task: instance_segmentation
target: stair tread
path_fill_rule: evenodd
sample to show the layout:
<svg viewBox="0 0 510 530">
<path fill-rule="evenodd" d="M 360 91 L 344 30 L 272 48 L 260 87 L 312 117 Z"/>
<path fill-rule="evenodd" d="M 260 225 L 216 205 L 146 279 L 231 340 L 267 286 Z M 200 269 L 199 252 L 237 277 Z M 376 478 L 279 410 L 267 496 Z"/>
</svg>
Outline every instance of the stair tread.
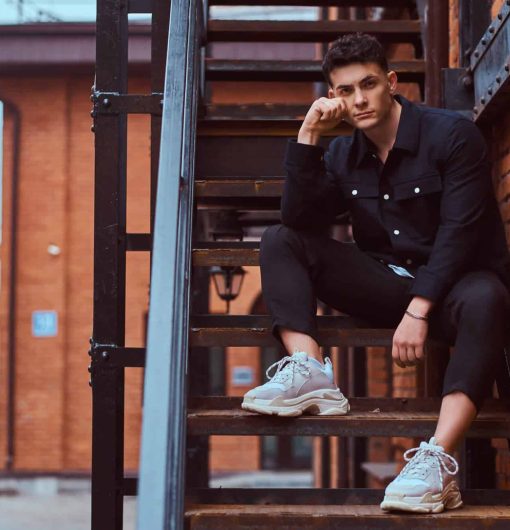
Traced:
<svg viewBox="0 0 510 530">
<path fill-rule="evenodd" d="M 213 346 L 254 346 L 275 345 L 276 341 L 271 333 L 271 318 L 266 315 L 192 315 L 190 325 L 191 336 L 190 338 L 192 346 L 202 347 Z M 318 316 L 318 337 L 321 345 L 340 346 L 391 346 L 394 329 L 375 328 L 370 326 L 360 319 L 346 316 Z"/>
<path fill-rule="evenodd" d="M 258 329 L 270 327 L 272 318 L 268 315 L 260 315 L 252 314 L 248 315 L 200 314 L 195 314 L 191 316 L 191 328 L 196 329 L 201 327 L 228 328 L 241 327 L 258 328 Z M 332 328 L 338 329 L 361 328 L 373 330 L 378 329 L 384 332 L 392 332 L 393 330 L 389 328 L 374 328 L 366 323 L 361 319 L 349 316 L 341 315 L 320 315 L 317 317 L 318 327 L 323 329 Z"/>
<path fill-rule="evenodd" d="M 230 80 L 243 81 L 324 81 L 322 69 L 322 61 L 318 60 L 254 60 L 240 59 L 230 60 L 224 59 L 206 58 L 205 63 L 207 80 L 216 81 L 226 81 Z M 390 69 L 396 71 L 401 82 L 412 82 L 423 81 L 425 70 L 425 62 L 421 60 L 409 60 L 407 61 L 398 61 L 390 63 Z"/>
<path fill-rule="evenodd" d="M 284 505 L 245 505 L 231 504 L 215 505 L 204 504 L 200 505 L 188 505 L 186 512 L 187 517 L 203 514 L 234 515 L 253 515 L 257 517 L 270 515 L 282 517 L 298 515 L 302 516 L 319 517 L 331 515 L 341 515 L 347 517 L 357 517 L 361 516 L 368 517 L 402 518 L 402 514 L 388 514 L 382 511 L 378 505 L 297 505 L 290 504 Z M 454 518 L 479 517 L 510 518 L 510 506 L 497 505 L 495 506 L 464 506 L 460 509 L 447 511 L 440 514 L 429 514 L 426 518 Z M 412 518 L 414 514 L 405 514 L 406 519 Z M 423 519 L 424 515 L 416 514 L 415 517 Z"/>
<path fill-rule="evenodd" d="M 280 199 L 282 194 L 285 177 L 222 177 L 199 177 L 195 179 L 195 197 L 200 198 L 199 204 L 204 203 L 207 198 L 225 199 L 230 198 L 257 198 L 268 197 Z M 279 200 L 274 203 L 279 206 Z"/>
<path fill-rule="evenodd" d="M 406 437 L 431 436 L 437 423 L 440 400 L 415 398 L 404 401 L 400 398 L 350 398 L 351 411 L 345 416 L 322 416 L 304 415 L 294 418 L 285 418 L 248 412 L 240 408 L 241 398 L 205 397 L 191 399 L 187 420 L 189 434 L 198 435 L 212 434 L 223 435 L 305 435 L 324 436 L 328 435 L 347 436 L 402 436 Z M 472 424 L 466 436 L 481 437 L 507 437 L 510 433 L 510 416 L 508 412 L 508 401 L 492 401 L 486 404 Z M 208 408 L 208 400 L 211 406 L 219 405 L 216 409 Z M 424 405 L 428 406 L 429 410 L 424 410 Z"/>
<path fill-rule="evenodd" d="M 240 6 L 244 5 L 257 6 L 267 5 L 276 6 L 290 6 L 294 5 L 307 6 L 324 6 L 328 5 L 339 6 L 355 6 L 360 7 L 365 6 L 369 7 L 373 6 L 382 7 L 403 7 L 412 6 L 415 4 L 414 0 L 209 0 L 209 6 Z"/>
<path fill-rule="evenodd" d="M 322 60 L 303 60 L 249 59 L 222 59 L 207 57 L 205 60 L 206 68 L 212 70 L 251 69 L 271 70 L 278 69 L 283 69 L 292 71 L 297 70 L 310 69 L 322 71 Z M 411 59 L 407 60 L 393 61 L 389 63 L 389 69 L 421 72 L 425 72 L 425 61 L 420 59 Z"/>
<path fill-rule="evenodd" d="M 239 105 L 227 104 L 206 104 L 201 108 L 202 112 L 199 116 L 196 133 L 200 136 L 281 136 L 296 137 L 311 104 L 251 103 L 244 103 Z M 333 137 L 340 136 L 348 136 L 352 134 L 353 128 L 345 122 L 341 122 L 334 128 L 326 132 L 323 136 Z"/>
<path fill-rule="evenodd" d="M 275 42 L 326 42 L 334 40 L 343 33 L 360 32 L 368 32 L 384 42 L 412 42 L 418 40 L 421 34 L 420 21 L 407 19 L 395 20 L 328 20 L 306 21 L 278 21 L 256 20 L 217 20 L 209 20 L 208 31 L 208 41 Z"/>
<path fill-rule="evenodd" d="M 185 517 L 189 530 L 210 530 L 219 528 L 242 530 L 266 530 L 270 528 L 279 528 L 283 530 L 308 530 L 312 528 L 319 530 L 392 530 L 396 528 L 411 528 L 415 530 L 438 530 L 443 529 L 460 530 L 466 528 L 470 530 L 502 530 L 510 525 L 510 507 L 505 505 L 487 506 L 478 506 L 466 505 L 459 509 L 445 511 L 439 514 L 384 513 L 378 505 L 267 505 L 259 506 L 230 504 L 218 505 L 191 505 L 186 506 Z"/>
</svg>

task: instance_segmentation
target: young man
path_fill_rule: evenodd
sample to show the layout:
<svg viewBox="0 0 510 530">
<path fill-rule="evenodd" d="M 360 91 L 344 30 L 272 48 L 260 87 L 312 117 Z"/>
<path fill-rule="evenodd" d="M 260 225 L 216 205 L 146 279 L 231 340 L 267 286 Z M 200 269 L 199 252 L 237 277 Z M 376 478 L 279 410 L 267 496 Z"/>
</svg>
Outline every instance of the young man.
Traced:
<svg viewBox="0 0 510 530">
<path fill-rule="evenodd" d="M 308 111 L 296 140 L 289 141 L 285 163 L 287 175 L 282 202 L 282 224 L 270 227 L 262 237 L 260 258 L 263 294 L 273 320 L 273 333 L 292 354 L 278 363 L 273 379 L 245 394 L 243 408 L 261 413 L 291 416 L 307 412 L 318 414 L 345 414 L 350 406 L 334 383 L 330 359 L 323 365 L 317 337 L 316 298 L 344 313 L 363 318 L 373 326 L 396 328 L 391 355 L 398 366 L 410 366 L 423 359 L 425 340 L 431 333 L 455 345 L 446 373 L 439 419 L 433 438 L 407 453 L 415 453 L 396 479 L 387 487 L 381 508 L 423 512 L 437 512 L 463 504 L 454 477 L 459 467 L 452 455 L 492 387 L 497 368 L 502 366 L 510 301 L 508 289 L 510 265 L 503 228 L 492 190 L 486 143 L 474 123 L 455 112 L 419 106 L 396 94 L 397 75 L 389 70 L 381 45 L 371 35 L 353 34 L 339 38 L 326 54 L 322 67 L 329 84 L 328 98 L 317 99 Z M 329 238 L 326 230 L 337 215 L 350 211 L 355 243 L 342 243 Z M 335 137 L 326 153 L 318 144 L 321 135 L 343 120 L 355 127 L 352 137 Z"/>
</svg>

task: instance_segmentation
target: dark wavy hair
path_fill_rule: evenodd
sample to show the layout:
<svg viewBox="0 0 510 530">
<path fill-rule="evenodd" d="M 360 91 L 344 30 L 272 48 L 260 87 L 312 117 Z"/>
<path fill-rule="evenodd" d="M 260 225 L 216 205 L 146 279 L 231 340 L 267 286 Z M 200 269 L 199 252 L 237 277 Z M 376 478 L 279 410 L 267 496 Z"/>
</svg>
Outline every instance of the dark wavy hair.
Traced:
<svg viewBox="0 0 510 530">
<path fill-rule="evenodd" d="M 325 55 L 322 64 L 322 70 L 325 78 L 329 85 L 332 86 L 330 75 L 332 69 L 354 63 L 375 63 L 379 65 L 384 72 L 388 72 L 388 65 L 384 50 L 380 42 L 374 37 L 370 35 L 358 32 L 343 35 L 333 42 L 330 48 Z"/>
</svg>

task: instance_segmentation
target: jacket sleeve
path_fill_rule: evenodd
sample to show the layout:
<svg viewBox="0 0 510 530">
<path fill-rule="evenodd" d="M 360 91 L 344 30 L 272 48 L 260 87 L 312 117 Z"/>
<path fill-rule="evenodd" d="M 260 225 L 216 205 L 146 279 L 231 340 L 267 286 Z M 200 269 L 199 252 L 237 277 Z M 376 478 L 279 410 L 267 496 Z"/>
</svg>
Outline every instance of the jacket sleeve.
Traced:
<svg viewBox="0 0 510 530">
<path fill-rule="evenodd" d="M 338 214 L 343 213 L 347 210 L 347 204 L 341 193 L 340 188 L 332 170 L 332 143 L 325 154 L 323 147 L 299 143 L 295 140 L 288 141 L 285 159 L 285 166 L 286 176 L 281 203 L 281 209 L 282 223 L 292 228 L 318 230 L 326 229 Z"/>
<path fill-rule="evenodd" d="M 462 119 L 454 123 L 449 133 L 444 157 L 443 186 L 440 207 L 440 222 L 430 257 L 426 265 L 419 268 L 410 290 L 411 295 L 420 296 L 435 301 L 445 296 L 452 286 L 469 264 L 477 250 L 477 245 L 484 227 L 484 216 L 492 188 L 490 166 L 488 161 L 486 144 L 476 125 L 468 120 Z"/>
</svg>

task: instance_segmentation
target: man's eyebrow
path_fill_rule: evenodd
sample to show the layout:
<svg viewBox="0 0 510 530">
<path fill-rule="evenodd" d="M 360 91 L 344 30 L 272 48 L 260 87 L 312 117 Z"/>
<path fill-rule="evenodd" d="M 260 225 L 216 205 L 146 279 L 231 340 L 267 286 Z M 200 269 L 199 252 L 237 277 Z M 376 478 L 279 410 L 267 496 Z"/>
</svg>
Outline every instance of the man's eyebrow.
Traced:
<svg viewBox="0 0 510 530">
<path fill-rule="evenodd" d="M 370 74 L 360 80 L 359 84 L 361 84 L 366 81 L 372 78 L 376 78 L 378 77 L 374 74 Z M 350 85 L 341 85 L 341 84 L 337 86 L 336 89 L 343 88 L 349 88 L 353 86 L 352 84 Z"/>
</svg>

